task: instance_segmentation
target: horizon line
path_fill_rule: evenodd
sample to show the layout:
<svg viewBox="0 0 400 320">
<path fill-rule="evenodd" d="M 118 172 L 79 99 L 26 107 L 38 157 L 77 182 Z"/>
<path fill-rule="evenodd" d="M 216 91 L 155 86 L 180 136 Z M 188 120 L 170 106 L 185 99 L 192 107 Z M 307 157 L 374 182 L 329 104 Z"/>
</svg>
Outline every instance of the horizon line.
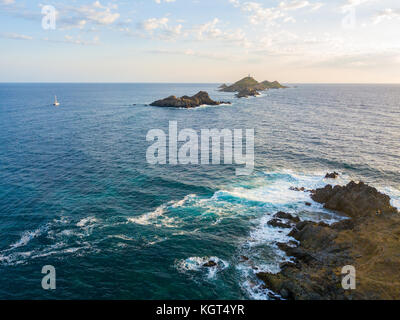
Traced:
<svg viewBox="0 0 400 320">
<path fill-rule="evenodd" d="M 169 82 L 163 81 L 159 82 L 143 81 L 122 82 L 114 81 L 106 82 L 108 81 L 89 81 L 85 82 L 71 81 L 0 81 L 0 84 L 215 84 L 232 83 L 230 82 Z M 342 84 L 343 85 L 400 85 L 400 82 L 396 83 L 392 82 L 281 82 L 282 84 L 301 85 L 315 85 L 319 84 L 336 85 Z"/>
</svg>

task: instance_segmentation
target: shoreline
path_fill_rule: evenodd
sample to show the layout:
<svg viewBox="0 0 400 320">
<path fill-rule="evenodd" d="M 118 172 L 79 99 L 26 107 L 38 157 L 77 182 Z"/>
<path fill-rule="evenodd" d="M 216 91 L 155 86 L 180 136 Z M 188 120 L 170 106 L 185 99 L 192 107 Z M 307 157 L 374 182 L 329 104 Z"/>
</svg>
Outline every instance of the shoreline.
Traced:
<svg viewBox="0 0 400 320">
<path fill-rule="evenodd" d="M 299 192 L 310 192 L 313 200 L 324 204 L 325 208 L 344 214 L 348 219 L 331 224 L 302 220 L 280 211 L 274 216 L 273 225 L 290 229 L 289 235 L 299 242 L 277 243 L 278 247 L 294 260 L 290 262 L 285 262 L 280 265 L 280 272 L 275 274 L 263 272 L 257 273 L 257 277 L 264 282 L 265 286 L 276 294 L 272 299 L 305 300 L 344 300 L 397 299 L 399 294 L 400 271 L 396 267 L 400 262 L 398 254 L 400 247 L 400 216 L 397 208 L 391 206 L 389 197 L 362 183 L 350 182 L 346 187 L 337 186 L 333 188 L 329 185 L 316 190 L 295 190 Z M 354 283 L 356 290 L 347 290 L 342 287 L 343 268 L 347 266 L 354 267 L 357 275 Z"/>
</svg>

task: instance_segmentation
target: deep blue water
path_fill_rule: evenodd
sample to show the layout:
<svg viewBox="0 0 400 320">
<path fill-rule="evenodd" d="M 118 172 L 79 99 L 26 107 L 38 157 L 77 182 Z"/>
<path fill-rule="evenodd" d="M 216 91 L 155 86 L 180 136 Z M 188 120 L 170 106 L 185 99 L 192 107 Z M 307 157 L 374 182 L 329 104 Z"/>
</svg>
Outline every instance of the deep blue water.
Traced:
<svg viewBox="0 0 400 320">
<path fill-rule="evenodd" d="M 284 210 L 308 219 L 333 221 L 339 218 L 316 203 L 307 208 L 308 195 L 288 190 L 291 186 L 317 187 L 332 182 L 323 179 L 324 174 L 333 169 L 343 174 L 337 183 L 346 183 L 351 179 L 364 180 L 390 195 L 395 206 L 400 207 L 400 85 L 297 85 L 285 90 L 270 90 L 260 97 L 238 100 L 229 93 L 216 92 L 217 84 L 0 84 L 0 299 L 40 298 L 83 299 L 259 299 L 267 297 L 255 276 L 256 270 L 279 271 L 279 262 L 288 258 L 276 248 L 276 242 L 287 240 L 286 231 L 268 227 L 266 223 L 277 210 Z M 235 174 L 236 165 L 154 166 L 146 164 L 147 132 L 151 129 L 164 129 L 167 133 L 169 120 L 177 120 L 179 129 L 236 128 L 255 128 L 255 169 L 251 176 L 238 178 Z M 192 110 L 155 108 L 144 105 L 170 95 L 193 95 L 200 90 L 208 91 L 212 98 L 233 101 L 233 106 L 203 107 Z M 52 264 L 57 270 L 57 289 L 51 292 L 41 289 L 41 267 Z M 211 258 L 218 262 L 218 267 L 210 269 L 201 266 Z M 52 106 L 53 95 L 58 95 L 61 105 L 57 108 Z M 240 255 L 250 257 L 249 262 L 240 262 Z"/>
</svg>

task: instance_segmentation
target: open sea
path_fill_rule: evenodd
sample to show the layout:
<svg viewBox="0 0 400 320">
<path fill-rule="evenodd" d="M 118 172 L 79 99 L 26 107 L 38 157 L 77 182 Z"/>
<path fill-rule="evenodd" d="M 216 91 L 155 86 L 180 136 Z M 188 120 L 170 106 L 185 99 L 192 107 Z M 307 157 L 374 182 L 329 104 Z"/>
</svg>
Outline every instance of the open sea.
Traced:
<svg viewBox="0 0 400 320">
<path fill-rule="evenodd" d="M 218 84 L 0 84 L 0 299 L 268 299 L 268 293 L 254 275 L 261 271 L 278 272 L 280 262 L 291 259 L 277 248 L 276 242 L 289 241 L 288 230 L 269 227 L 267 223 L 276 212 L 282 210 L 309 220 L 333 222 L 341 218 L 335 213 L 310 200 L 308 193 L 290 191 L 290 187 L 320 188 L 328 183 L 345 184 L 352 179 L 365 181 L 391 196 L 393 205 L 400 208 L 400 85 L 291 85 L 289 89 L 268 91 L 256 98 L 238 99 L 231 93 L 217 92 Z M 235 176 L 236 165 L 151 165 L 146 163 L 146 150 L 152 143 L 145 141 L 149 129 L 163 129 L 166 133 L 171 120 L 177 121 L 179 129 L 255 129 L 255 170 L 251 176 Z M 148 103 L 172 95 L 193 95 L 200 90 L 206 90 L 214 100 L 228 100 L 234 104 L 215 107 L 205 106 L 192 110 L 149 107 Z M 57 290 L 48 291 L 41 289 L 42 269 L 46 264 L 56 267 Z M 326 171 L 339 171 L 341 175 L 337 182 L 324 179 Z M 207 268 L 202 265 L 211 259 L 217 262 L 217 267 Z M 59 107 L 52 106 L 55 94 L 61 103 Z"/>
</svg>

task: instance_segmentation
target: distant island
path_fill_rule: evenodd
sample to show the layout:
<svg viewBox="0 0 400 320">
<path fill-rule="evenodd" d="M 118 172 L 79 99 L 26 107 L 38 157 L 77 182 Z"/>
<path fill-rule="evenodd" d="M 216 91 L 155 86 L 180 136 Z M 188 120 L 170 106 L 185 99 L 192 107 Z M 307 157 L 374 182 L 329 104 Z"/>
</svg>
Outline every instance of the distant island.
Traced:
<svg viewBox="0 0 400 320">
<path fill-rule="evenodd" d="M 224 84 L 219 87 L 219 91 L 226 92 L 237 92 L 236 96 L 239 98 L 260 95 L 260 91 L 264 91 L 270 89 L 283 89 L 288 87 L 282 85 L 277 81 L 272 82 L 268 81 L 259 82 L 252 77 L 248 76 L 240 80 L 229 86 Z"/>
<path fill-rule="evenodd" d="M 338 222 L 329 225 L 323 222 L 316 222 L 304 220 L 285 212 L 279 212 L 267 223 L 272 227 L 278 227 L 292 230 L 287 234 L 297 241 L 290 240 L 288 243 L 278 242 L 277 247 L 293 260 L 281 263 L 279 273 L 261 272 L 256 274 L 275 295 L 269 296 L 273 299 L 306 300 L 378 300 L 395 299 L 399 297 L 400 291 L 398 284 L 400 259 L 399 255 L 400 245 L 399 239 L 400 229 L 400 217 L 397 208 L 393 207 L 389 196 L 362 182 L 357 183 L 352 181 L 345 186 L 330 185 L 314 190 L 306 190 L 306 188 L 291 188 L 291 190 L 310 193 L 311 198 L 316 202 L 322 204 L 325 209 L 332 210 L 346 217 Z M 356 268 L 356 290 L 345 290 L 343 286 L 343 268 Z M 333 179 L 337 178 L 338 172 L 325 176 Z"/>
<path fill-rule="evenodd" d="M 193 108 L 198 107 L 202 105 L 213 105 L 228 104 L 232 104 L 229 102 L 219 101 L 215 101 L 210 98 L 208 93 L 204 91 L 200 91 L 195 95 L 191 97 L 187 96 L 183 96 L 179 98 L 175 96 L 170 96 L 164 99 L 155 101 L 149 105 L 151 106 L 164 107 L 187 108 Z"/>
<path fill-rule="evenodd" d="M 268 81 L 259 82 L 249 76 L 240 80 L 229 86 L 225 84 L 221 85 L 218 89 L 222 92 L 236 92 L 236 97 L 240 98 L 260 95 L 260 91 L 264 91 L 270 89 L 283 89 L 288 87 L 282 85 L 277 81 L 272 82 Z M 231 102 L 221 101 L 215 101 L 210 98 L 208 93 L 204 91 L 199 91 L 195 96 L 187 96 L 177 97 L 173 95 L 163 99 L 155 101 L 149 105 L 151 106 L 179 108 L 194 108 L 203 105 L 212 105 L 231 104 Z"/>
</svg>

